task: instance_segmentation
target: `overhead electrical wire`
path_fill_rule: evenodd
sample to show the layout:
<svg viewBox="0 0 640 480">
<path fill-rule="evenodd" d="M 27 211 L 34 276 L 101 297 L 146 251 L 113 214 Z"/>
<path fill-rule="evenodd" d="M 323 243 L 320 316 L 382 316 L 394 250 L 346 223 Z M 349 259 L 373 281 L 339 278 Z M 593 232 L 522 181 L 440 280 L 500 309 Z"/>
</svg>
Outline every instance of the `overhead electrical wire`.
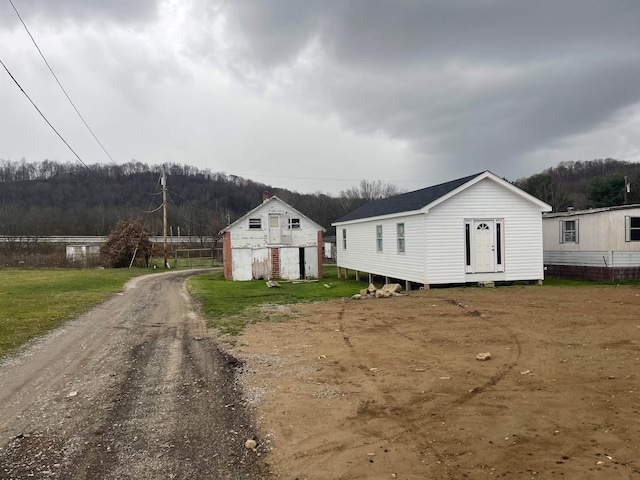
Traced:
<svg viewBox="0 0 640 480">
<path fill-rule="evenodd" d="M 100 141 L 83 116 L 69 95 L 50 65 L 12 0 L 8 0 L 41 57 L 60 88 L 78 116 L 89 131 L 95 140 L 113 164 L 117 166 L 116 162 Z M 82 165 L 99 181 L 104 184 L 104 182 L 83 160 L 46 117 L 31 98 L 22 87 L 1 59 L 0 62 L 14 82 L 46 122 L 75 156 Z M 146 215 L 156 212 L 163 207 L 163 203 L 157 209 L 151 209 L 151 204 L 148 210 L 143 210 L 131 204 L 127 200 L 123 200 L 125 204 Z M 154 196 L 162 192 L 148 194 Z"/>
<path fill-rule="evenodd" d="M 47 118 L 44 114 L 27 93 L 13 75 L 4 62 L 0 58 L 0 63 L 14 82 L 40 115 L 78 160 L 99 182 L 104 184 L 103 179 L 98 176 L 82 159 L 79 155 L 60 133 Z M 131 204 L 125 200 L 124 202 L 129 206 L 145 214 L 152 213 L 159 210 L 164 205 L 152 210 L 143 210 Z"/>
<path fill-rule="evenodd" d="M 27 93 L 9 70 L 5 64 L 0 58 L 0 62 L 8 74 L 21 91 L 33 106 L 40 115 L 50 127 L 58 136 L 68 148 L 75 156 L 86 169 L 90 171 L 90 172 L 96 179 L 101 180 L 96 174 L 93 170 L 91 170 L 78 154 L 58 131 L 51 123 Z"/>
<path fill-rule="evenodd" d="M 77 114 L 91 134 L 101 148 L 111 161 L 115 163 L 115 161 L 100 141 L 78 109 L 63 86 L 44 55 L 14 4 L 12 0 L 8 0 L 23 26 L 50 72 L 54 78 L 67 99 Z"/>
</svg>

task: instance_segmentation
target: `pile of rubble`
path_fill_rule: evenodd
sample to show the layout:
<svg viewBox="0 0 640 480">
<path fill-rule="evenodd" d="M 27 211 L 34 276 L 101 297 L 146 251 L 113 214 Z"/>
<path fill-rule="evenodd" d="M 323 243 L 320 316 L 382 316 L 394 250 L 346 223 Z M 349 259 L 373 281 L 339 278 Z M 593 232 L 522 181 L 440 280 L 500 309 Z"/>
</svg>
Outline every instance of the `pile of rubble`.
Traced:
<svg viewBox="0 0 640 480">
<path fill-rule="evenodd" d="M 385 298 L 395 296 L 403 296 L 403 294 L 399 293 L 402 289 L 402 285 L 395 283 L 393 284 L 385 284 L 381 289 L 377 289 L 374 284 L 370 284 L 367 289 L 362 289 L 360 293 L 356 294 L 351 297 L 352 300 L 357 300 L 373 298 Z"/>
</svg>

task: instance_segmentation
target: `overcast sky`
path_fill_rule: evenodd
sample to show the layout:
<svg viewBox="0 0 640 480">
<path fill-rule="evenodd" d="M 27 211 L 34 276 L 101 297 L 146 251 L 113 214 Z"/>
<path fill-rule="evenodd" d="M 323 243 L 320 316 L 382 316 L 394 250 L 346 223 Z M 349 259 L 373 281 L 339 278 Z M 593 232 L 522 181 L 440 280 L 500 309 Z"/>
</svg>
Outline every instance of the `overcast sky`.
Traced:
<svg viewBox="0 0 640 480">
<path fill-rule="evenodd" d="M 12 0 L 68 94 L 116 162 L 182 163 L 240 176 L 305 193 L 318 191 L 336 194 L 364 179 L 390 181 L 405 190 L 412 190 L 486 170 L 512 180 L 537 173 L 560 162 L 603 158 L 640 161 L 640 3 L 636 0 L 322 0 L 167 0 Z M 110 161 L 82 123 L 56 83 L 7 0 L 0 0 L 0 57 L 31 98 L 87 164 Z M 76 161 L 74 156 L 46 124 L 4 70 L 0 68 L 0 159 Z"/>
</svg>

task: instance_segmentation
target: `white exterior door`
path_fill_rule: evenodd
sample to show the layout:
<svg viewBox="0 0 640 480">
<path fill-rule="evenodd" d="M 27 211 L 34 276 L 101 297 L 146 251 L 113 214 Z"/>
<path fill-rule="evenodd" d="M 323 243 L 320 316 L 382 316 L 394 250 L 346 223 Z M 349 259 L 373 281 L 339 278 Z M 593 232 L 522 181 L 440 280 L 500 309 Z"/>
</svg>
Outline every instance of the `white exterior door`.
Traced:
<svg viewBox="0 0 640 480">
<path fill-rule="evenodd" d="M 494 254 L 495 250 L 494 241 L 495 236 L 494 231 L 494 222 L 490 221 L 475 221 L 474 226 L 474 272 L 478 273 L 495 271 L 495 258 Z"/>
<path fill-rule="evenodd" d="M 281 236 L 280 217 L 279 215 L 271 214 L 269 216 L 269 244 L 281 244 Z"/>
</svg>

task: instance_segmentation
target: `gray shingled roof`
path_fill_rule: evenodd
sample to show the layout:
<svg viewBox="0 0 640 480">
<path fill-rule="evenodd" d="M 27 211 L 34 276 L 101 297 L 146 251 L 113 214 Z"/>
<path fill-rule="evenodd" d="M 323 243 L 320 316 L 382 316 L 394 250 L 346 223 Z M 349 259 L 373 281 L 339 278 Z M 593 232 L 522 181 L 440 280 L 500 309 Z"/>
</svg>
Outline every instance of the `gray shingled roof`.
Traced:
<svg viewBox="0 0 640 480">
<path fill-rule="evenodd" d="M 371 201 L 358 208 L 335 221 L 337 223 L 404 212 L 415 211 L 422 208 L 470 181 L 485 172 L 481 172 L 473 175 L 422 189 L 382 199 Z"/>
</svg>

